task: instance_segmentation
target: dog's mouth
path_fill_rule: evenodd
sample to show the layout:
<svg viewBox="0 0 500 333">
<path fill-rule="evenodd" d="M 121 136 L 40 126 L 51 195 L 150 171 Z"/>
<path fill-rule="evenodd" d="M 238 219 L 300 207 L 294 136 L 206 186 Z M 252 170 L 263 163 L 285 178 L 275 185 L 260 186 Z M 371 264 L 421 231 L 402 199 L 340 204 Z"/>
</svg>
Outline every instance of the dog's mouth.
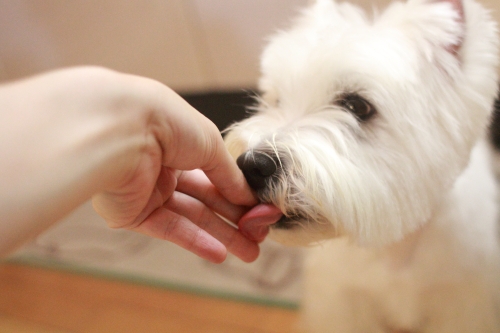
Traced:
<svg viewBox="0 0 500 333">
<path fill-rule="evenodd" d="M 238 223 L 240 231 L 247 237 L 257 242 L 262 242 L 269 232 L 270 225 L 280 224 L 282 220 L 286 219 L 286 217 L 281 210 L 274 205 L 265 203 L 262 203 L 255 206 L 242 217 Z"/>
<path fill-rule="evenodd" d="M 261 243 L 266 237 L 269 232 L 270 228 L 285 230 L 289 230 L 292 229 L 298 225 L 298 221 L 307 220 L 303 215 L 297 214 L 292 215 L 283 213 L 279 208 L 272 204 L 266 203 L 260 203 L 245 214 L 238 223 L 238 226 L 241 232 L 248 238 Z"/>
</svg>

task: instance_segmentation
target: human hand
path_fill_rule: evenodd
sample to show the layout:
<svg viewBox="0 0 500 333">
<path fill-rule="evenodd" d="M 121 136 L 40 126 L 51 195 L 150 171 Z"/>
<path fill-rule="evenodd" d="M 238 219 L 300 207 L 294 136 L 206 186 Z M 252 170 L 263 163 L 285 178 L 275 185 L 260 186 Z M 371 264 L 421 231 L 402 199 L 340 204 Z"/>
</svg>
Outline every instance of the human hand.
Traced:
<svg viewBox="0 0 500 333">
<path fill-rule="evenodd" d="M 53 72 L 5 86 L 0 89 L 1 120 L 5 130 L 1 134 L 0 153 L 2 157 L 5 187 L 1 190 L 4 222 L 1 243 L 8 244 L 24 235 L 37 233 L 90 197 L 97 212 L 114 228 L 124 228 L 171 241 L 213 262 L 223 262 L 227 249 L 245 261 L 253 261 L 258 255 L 258 245 L 248 240 L 234 228 L 225 223 L 216 213 L 235 223 L 242 215 L 247 207 L 256 203 L 240 171 L 225 149 L 222 139 L 215 125 L 194 109 L 170 89 L 155 81 L 98 68 L 78 68 Z"/>
</svg>

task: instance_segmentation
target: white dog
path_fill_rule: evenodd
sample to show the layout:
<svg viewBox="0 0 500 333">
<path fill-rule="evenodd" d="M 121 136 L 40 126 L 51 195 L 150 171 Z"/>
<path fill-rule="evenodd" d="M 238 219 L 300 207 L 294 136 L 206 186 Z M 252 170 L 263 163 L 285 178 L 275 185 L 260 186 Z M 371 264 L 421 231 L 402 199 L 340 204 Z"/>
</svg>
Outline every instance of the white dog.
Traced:
<svg viewBox="0 0 500 333">
<path fill-rule="evenodd" d="M 227 145 L 262 202 L 243 217 L 239 224 L 241 230 L 257 240 L 262 240 L 270 228 L 272 237 L 287 244 L 320 244 L 313 249 L 306 273 L 304 309 L 308 332 L 343 333 L 357 332 L 470 333 L 500 332 L 500 251 L 497 228 L 496 186 L 491 166 L 490 148 L 485 138 L 497 88 L 498 38 L 495 25 L 487 11 L 473 0 L 410 0 L 406 3 L 395 3 L 371 19 L 353 5 L 336 3 L 332 0 L 319 0 L 304 10 L 292 28 L 273 36 L 262 57 L 261 99 L 254 115 L 230 128 L 226 138 Z"/>
</svg>

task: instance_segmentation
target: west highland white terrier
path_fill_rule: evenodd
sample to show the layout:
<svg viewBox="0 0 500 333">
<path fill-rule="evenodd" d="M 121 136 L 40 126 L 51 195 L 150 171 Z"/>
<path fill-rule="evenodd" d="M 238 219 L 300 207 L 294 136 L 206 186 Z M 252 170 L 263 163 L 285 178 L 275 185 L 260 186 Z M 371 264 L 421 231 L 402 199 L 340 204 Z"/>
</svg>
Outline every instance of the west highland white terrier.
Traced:
<svg viewBox="0 0 500 333">
<path fill-rule="evenodd" d="M 273 238 L 286 244 L 319 245 L 311 249 L 305 275 L 304 313 L 308 332 L 341 333 L 396 333 L 471 333 L 500 332 L 500 247 L 498 239 L 496 189 L 490 146 L 486 139 L 497 88 L 498 37 L 495 24 L 487 11 L 474 0 L 410 0 L 405 3 L 394 3 L 381 13 L 369 17 L 356 6 L 331 0 L 319 0 L 303 11 L 292 27 L 273 36 L 262 57 L 261 96 L 254 115 L 230 128 L 226 136 L 227 145 L 262 203 L 250 210 L 239 222 L 240 229 L 258 241 L 263 240 L 269 231 Z"/>
</svg>

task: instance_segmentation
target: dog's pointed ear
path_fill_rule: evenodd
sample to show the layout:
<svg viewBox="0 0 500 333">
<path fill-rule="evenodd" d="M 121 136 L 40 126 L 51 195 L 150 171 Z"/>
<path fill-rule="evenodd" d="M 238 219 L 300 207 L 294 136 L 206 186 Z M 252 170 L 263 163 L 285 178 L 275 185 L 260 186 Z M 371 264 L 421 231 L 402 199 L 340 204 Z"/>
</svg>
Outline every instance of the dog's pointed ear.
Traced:
<svg viewBox="0 0 500 333">
<path fill-rule="evenodd" d="M 414 14 L 410 14 L 424 38 L 430 45 L 442 47 L 445 50 L 458 57 L 464 41 L 466 26 L 466 20 L 463 0 L 408 0 L 408 5 L 413 6 L 411 11 Z"/>
<path fill-rule="evenodd" d="M 450 3 L 457 14 L 457 18 L 456 19 L 459 24 L 460 24 L 461 28 L 461 33 L 460 35 L 455 42 L 448 46 L 447 45 L 447 50 L 454 54 L 458 54 L 462 46 L 464 38 L 465 28 L 465 16 L 464 9 L 463 0 L 442 0 L 440 1 L 448 2 Z"/>
</svg>

